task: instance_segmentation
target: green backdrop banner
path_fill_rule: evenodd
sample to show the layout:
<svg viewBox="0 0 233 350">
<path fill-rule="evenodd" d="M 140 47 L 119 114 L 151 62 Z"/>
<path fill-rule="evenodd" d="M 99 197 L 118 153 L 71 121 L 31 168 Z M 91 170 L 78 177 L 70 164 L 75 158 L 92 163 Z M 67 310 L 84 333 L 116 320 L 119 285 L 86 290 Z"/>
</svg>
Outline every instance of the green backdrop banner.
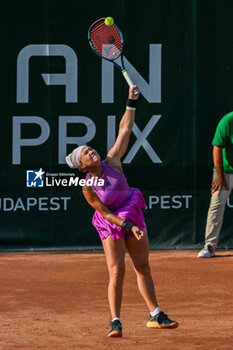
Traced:
<svg viewBox="0 0 233 350">
<path fill-rule="evenodd" d="M 64 162 L 65 155 L 78 145 L 86 143 L 97 149 L 103 159 L 115 139 L 119 121 L 124 112 L 128 89 L 126 82 L 120 72 L 109 62 L 100 60 L 92 51 L 87 41 L 87 31 L 92 22 L 102 17 L 112 16 L 123 32 L 125 43 L 125 62 L 130 75 L 140 88 L 141 94 L 137 109 L 135 125 L 127 153 L 123 159 L 123 165 L 129 184 L 142 190 L 147 204 L 145 215 L 152 248 L 198 248 L 203 244 L 205 223 L 210 197 L 210 186 L 212 174 L 212 140 L 216 125 L 221 117 L 232 109 L 233 73 L 233 23 L 231 18 L 233 3 L 221 0 L 179 0 L 119 1 L 115 2 L 90 0 L 86 2 L 45 0 L 35 3 L 24 1 L 3 4 L 1 14 L 1 98 L 0 137 L 1 162 L 0 185 L 0 239 L 1 249 L 70 248 L 85 248 L 102 247 L 98 235 L 91 223 L 93 211 L 85 201 L 78 181 L 85 176 L 68 168 Z M 233 199 L 229 198 L 227 205 L 220 241 L 220 247 L 233 247 L 232 228 Z"/>
</svg>

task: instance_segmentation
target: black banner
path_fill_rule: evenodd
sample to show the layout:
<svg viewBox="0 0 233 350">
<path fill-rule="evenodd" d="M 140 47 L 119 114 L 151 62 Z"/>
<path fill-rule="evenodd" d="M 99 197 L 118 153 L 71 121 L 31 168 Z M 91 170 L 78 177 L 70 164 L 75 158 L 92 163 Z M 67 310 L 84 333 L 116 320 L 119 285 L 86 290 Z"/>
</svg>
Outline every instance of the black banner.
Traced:
<svg viewBox="0 0 233 350">
<path fill-rule="evenodd" d="M 78 145 L 86 143 L 97 149 L 103 160 L 114 141 L 121 116 L 124 112 L 128 91 L 128 87 L 121 73 L 109 62 L 100 59 L 92 52 L 87 39 L 88 28 L 98 18 L 112 16 L 123 32 L 125 43 L 125 62 L 130 75 L 141 91 L 134 128 L 127 153 L 123 159 L 123 168 L 130 185 L 142 189 L 147 205 L 145 215 L 152 248 L 197 248 L 203 244 L 206 217 L 210 198 L 210 186 L 212 175 L 212 140 L 217 123 L 223 115 L 232 110 L 233 70 L 232 36 L 233 26 L 231 16 L 233 9 L 233 3 L 227 1 L 159 0 L 143 3 L 139 1 L 119 1 L 113 4 L 107 1 L 45 1 L 34 3 L 24 0 L 19 2 L 7 3 L 2 4 L 1 19 L 2 32 L 1 39 L 1 97 L 0 138 L 1 160 L 0 187 L 0 239 L 1 249 L 70 248 L 86 248 L 101 247 L 101 242 L 90 221 L 94 211 L 83 199 L 80 183 L 75 184 L 75 176 L 83 179 L 84 175 L 70 169 L 65 164 L 65 155 Z M 231 232 L 233 199 L 228 200 L 220 241 L 220 247 L 233 247 Z"/>
</svg>

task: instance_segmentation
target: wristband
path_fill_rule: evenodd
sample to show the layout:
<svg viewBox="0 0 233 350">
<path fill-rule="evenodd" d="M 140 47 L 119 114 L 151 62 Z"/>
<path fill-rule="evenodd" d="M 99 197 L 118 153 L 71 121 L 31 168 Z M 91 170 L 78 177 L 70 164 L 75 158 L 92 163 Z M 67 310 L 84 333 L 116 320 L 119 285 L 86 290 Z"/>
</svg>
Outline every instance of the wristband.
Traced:
<svg viewBox="0 0 233 350">
<path fill-rule="evenodd" d="M 136 110 L 136 106 L 137 100 L 131 99 L 129 97 L 126 103 L 126 109 L 131 110 Z"/>
<path fill-rule="evenodd" d="M 134 227 L 135 225 L 130 222 L 129 222 L 125 220 L 125 222 L 124 220 L 121 227 L 128 230 L 132 232 L 133 225 Z"/>
</svg>

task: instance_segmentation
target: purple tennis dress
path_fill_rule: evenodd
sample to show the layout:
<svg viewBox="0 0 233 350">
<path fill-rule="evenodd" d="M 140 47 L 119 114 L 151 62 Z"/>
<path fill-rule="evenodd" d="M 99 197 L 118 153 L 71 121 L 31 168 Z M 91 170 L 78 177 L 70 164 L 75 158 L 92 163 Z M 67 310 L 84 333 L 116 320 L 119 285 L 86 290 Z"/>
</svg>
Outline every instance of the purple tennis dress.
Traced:
<svg viewBox="0 0 233 350">
<path fill-rule="evenodd" d="M 131 188 L 128 184 L 126 178 L 123 173 L 120 173 L 103 161 L 100 161 L 104 171 L 102 178 L 104 181 L 104 186 L 92 186 L 100 200 L 111 210 L 111 212 L 123 219 L 131 222 L 145 232 L 147 232 L 144 216 L 141 208 L 146 208 L 146 204 L 143 196 L 141 192 L 138 188 Z M 128 238 L 134 236 L 133 233 L 116 225 L 111 223 L 106 219 L 97 211 L 95 211 L 92 221 L 92 223 L 98 232 L 101 240 L 105 239 L 109 235 L 111 235 L 112 239 L 116 240 L 120 238 Z M 86 180 L 91 178 L 89 172 L 86 176 Z"/>
</svg>

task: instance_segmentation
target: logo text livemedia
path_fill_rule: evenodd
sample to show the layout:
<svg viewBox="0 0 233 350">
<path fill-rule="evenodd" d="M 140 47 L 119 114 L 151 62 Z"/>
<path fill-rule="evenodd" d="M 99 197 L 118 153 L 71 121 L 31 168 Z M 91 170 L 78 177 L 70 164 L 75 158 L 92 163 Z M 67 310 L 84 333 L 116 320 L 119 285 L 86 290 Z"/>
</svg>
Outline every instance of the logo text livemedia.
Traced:
<svg viewBox="0 0 233 350">
<path fill-rule="evenodd" d="M 58 174 L 57 174 L 53 176 L 45 174 L 45 170 L 44 172 L 41 167 L 40 170 L 27 170 L 27 177 L 26 186 L 29 187 L 39 188 L 40 187 L 63 187 L 80 186 L 82 187 L 86 185 L 89 186 L 104 186 L 104 179 L 100 179 L 97 177 L 92 177 L 88 180 L 74 176 L 68 176 L 68 178 L 64 178 L 64 174 L 63 173 L 61 178 Z"/>
</svg>

